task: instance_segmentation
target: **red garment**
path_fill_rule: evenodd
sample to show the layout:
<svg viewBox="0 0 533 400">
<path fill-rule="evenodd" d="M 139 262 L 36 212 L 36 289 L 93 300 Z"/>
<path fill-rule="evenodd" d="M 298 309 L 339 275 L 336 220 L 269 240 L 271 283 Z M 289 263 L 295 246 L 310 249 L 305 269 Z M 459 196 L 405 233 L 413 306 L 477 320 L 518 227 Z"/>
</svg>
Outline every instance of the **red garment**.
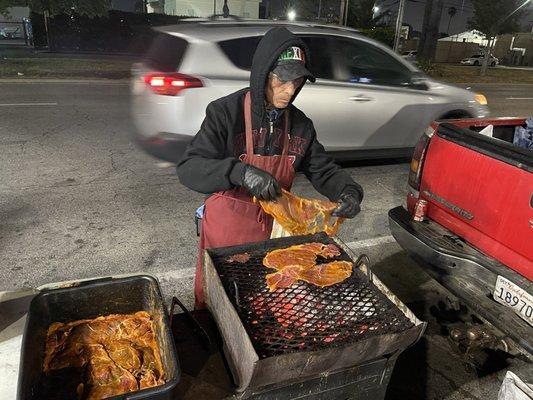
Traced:
<svg viewBox="0 0 533 400">
<path fill-rule="evenodd" d="M 236 189 L 215 193 L 206 200 L 200 239 L 198 259 L 195 278 L 195 309 L 205 308 L 205 303 L 203 291 L 203 276 L 202 269 L 204 249 L 238 245 L 265 240 L 270 238 L 273 220 L 261 209 L 260 205 L 253 202 L 249 193 L 241 187 Z M 263 156 L 255 155 L 253 143 L 250 92 L 245 95 L 244 108 L 246 139 L 246 153 L 241 161 L 254 166 L 272 174 L 284 189 L 290 190 L 294 179 L 295 171 L 288 153 L 289 136 L 288 123 L 288 110 L 285 111 L 285 133 L 282 154 L 274 156 Z"/>
</svg>

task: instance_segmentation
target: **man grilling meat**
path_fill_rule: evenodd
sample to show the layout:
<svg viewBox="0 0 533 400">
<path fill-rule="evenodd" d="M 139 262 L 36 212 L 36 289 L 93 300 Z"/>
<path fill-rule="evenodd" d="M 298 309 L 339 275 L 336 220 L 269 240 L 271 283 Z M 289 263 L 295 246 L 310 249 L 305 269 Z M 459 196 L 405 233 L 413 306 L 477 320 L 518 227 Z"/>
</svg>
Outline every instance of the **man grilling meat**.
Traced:
<svg viewBox="0 0 533 400">
<path fill-rule="evenodd" d="M 309 52 L 304 42 L 285 28 L 279 27 L 268 31 L 259 43 L 253 58 L 249 87 L 212 102 L 207 106 L 205 118 L 200 129 L 185 152 L 177 167 L 177 172 L 181 183 L 193 190 L 210 195 L 205 202 L 195 283 L 196 309 L 205 307 L 202 285 L 202 249 L 237 245 L 269 239 L 273 222 L 252 199 L 275 200 L 281 193 L 281 189 L 290 190 L 296 170 L 303 172 L 317 190 L 331 200 L 340 203 L 333 213 L 335 217 L 352 218 L 359 212 L 363 194 L 362 188 L 328 156 L 318 140 L 312 121 L 292 103 L 307 80 L 314 82 L 315 78 L 307 68 L 309 63 Z"/>
</svg>

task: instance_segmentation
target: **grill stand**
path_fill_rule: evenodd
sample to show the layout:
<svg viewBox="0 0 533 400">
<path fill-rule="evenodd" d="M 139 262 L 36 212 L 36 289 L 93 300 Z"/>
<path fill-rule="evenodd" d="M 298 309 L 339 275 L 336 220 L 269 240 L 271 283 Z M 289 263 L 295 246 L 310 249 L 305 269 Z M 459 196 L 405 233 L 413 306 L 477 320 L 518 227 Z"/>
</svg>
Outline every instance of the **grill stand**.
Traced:
<svg viewBox="0 0 533 400">
<path fill-rule="evenodd" d="M 361 265 L 360 269 L 368 278 L 412 323 L 412 327 L 400 333 L 375 336 L 351 344 L 314 351 L 294 352 L 260 359 L 239 317 L 224 288 L 209 252 L 228 251 L 232 248 L 225 249 L 212 249 L 204 253 L 204 290 L 206 294 L 207 304 L 216 321 L 223 339 L 223 348 L 236 385 L 236 391 L 240 397 L 245 398 L 266 388 L 279 387 L 299 380 L 323 376 L 359 365 L 371 360 L 390 359 L 393 364 L 400 353 L 419 339 L 425 330 L 426 323 L 421 321 L 374 275 L 366 265 Z M 288 243 L 293 244 L 324 240 L 324 235 L 319 234 L 314 236 L 275 239 L 249 245 L 254 249 L 261 248 L 276 248 L 285 247 Z M 355 261 L 355 255 L 339 239 L 333 238 L 337 245 L 341 248 Z M 234 253 L 246 251 L 246 246 L 239 246 Z M 385 379 L 382 375 L 381 382 Z"/>
</svg>

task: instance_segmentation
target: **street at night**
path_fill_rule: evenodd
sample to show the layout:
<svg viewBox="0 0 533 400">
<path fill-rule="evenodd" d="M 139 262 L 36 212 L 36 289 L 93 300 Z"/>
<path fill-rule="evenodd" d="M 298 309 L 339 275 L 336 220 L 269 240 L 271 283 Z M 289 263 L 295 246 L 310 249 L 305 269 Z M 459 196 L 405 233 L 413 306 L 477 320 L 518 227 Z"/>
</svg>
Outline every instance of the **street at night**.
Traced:
<svg viewBox="0 0 533 400">
<path fill-rule="evenodd" d="M 0 400 L 179 400 L 533 400 L 533 0 L 0 0 Z"/>
<path fill-rule="evenodd" d="M 1 83 L 2 131 L 0 158 L 2 168 L 1 197 L 0 253 L 3 267 L 0 271 L 1 290 L 31 289 L 52 282 L 125 274 L 147 273 L 158 278 L 165 297 L 177 296 L 190 308 L 193 304 L 193 283 L 198 240 L 192 215 L 204 197 L 179 184 L 174 166 L 162 163 L 140 151 L 131 141 L 133 129 L 129 108 L 129 86 L 120 82 L 58 82 L 36 83 Z M 361 214 L 343 225 L 339 236 L 357 254 L 369 254 L 372 269 L 421 319 L 430 322 L 425 338 L 399 360 L 388 391 L 388 399 L 482 399 L 496 396 L 507 364 L 487 373 L 478 371 L 451 345 L 449 339 L 442 334 L 430 309 L 445 290 L 423 271 L 424 267 L 413 262 L 396 243 L 388 229 L 387 210 L 404 203 L 409 165 L 404 159 L 381 162 L 362 162 L 346 166 L 346 170 L 366 189 Z M 499 105 L 492 113 L 503 115 L 524 114 L 532 106 L 533 100 L 517 101 L 508 107 L 501 97 L 528 97 L 531 88 L 525 86 L 502 90 L 488 86 L 476 89 L 485 91 L 490 102 Z M 304 177 L 298 177 L 293 192 L 311 198 L 319 196 Z M 509 358 L 504 362 L 526 376 L 530 366 L 521 360 Z"/>
</svg>

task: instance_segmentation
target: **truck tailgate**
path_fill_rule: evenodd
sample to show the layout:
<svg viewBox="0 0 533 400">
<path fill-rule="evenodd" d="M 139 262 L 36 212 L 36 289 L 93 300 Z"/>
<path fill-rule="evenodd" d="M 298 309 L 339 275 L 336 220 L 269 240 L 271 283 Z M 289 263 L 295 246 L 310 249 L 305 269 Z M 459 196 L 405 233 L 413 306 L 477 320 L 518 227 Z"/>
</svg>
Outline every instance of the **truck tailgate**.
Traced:
<svg viewBox="0 0 533 400">
<path fill-rule="evenodd" d="M 515 151 L 508 143 L 486 138 L 473 132 L 468 133 L 464 130 L 457 135 L 447 133 L 443 134 L 439 130 L 430 142 L 421 180 L 420 197 L 429 201 L 428 214 L 429 218 L 439 223 L 487 254 L 497 259 L 529 279 L 533 279 L 533 179 L 532 158 L 520 148 Z M 478 143 L 475 136 L 480 136 Z"/>
</svg>

